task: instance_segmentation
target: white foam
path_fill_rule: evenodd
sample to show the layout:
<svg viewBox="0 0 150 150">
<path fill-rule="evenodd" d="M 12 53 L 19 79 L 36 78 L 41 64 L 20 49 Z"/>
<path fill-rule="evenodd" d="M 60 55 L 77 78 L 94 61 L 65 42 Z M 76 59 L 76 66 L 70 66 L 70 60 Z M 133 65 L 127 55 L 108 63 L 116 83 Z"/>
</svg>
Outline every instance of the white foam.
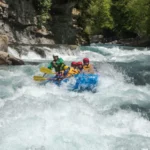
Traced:
<svg viewBox="0 0 150 150">
<path fill-rule="evenodd" d="M 40 86 L 33 82 L 32 77 L 37 73 L 39 73 L 39 66 L 28 65 L 20 67 L 1 68 L 0 73 L 0 120 L 0 150 L 47 150 L 51 149 L 55 150 L 59 149 L 64 150 L 68 149 L 71 150 L 86 149 L 99 150 L 109 150 L 132 149 L 140 150 L 145 149 L 150 149 L 150 123 L 148 119 L 141 114 L 143 113 L 132 110 L 124 109 L 121 107 L 133 104 L 144 108 L 149 107 L 150 99 L 150 85 L 142 86 L 135 86 L 134 84 L 126 82 L 126 75 L 121 70 L 117 70 L 110 64 L 102 63 L 99 70 L 100 74 L 99 82 L 96 94 L 89 92 L 78 93 L 67 90 L 67 83 L 60 87 L 53 84 L 48 84 L 45 86 Z M 114 52 L 109 52 L 109 48 L 103 48 L 108 51 L 106 56 L 102 48 L 100 53 L 85 51 L 80 51 L 72 55 L 57 51 L 59 55 L 67 60 L 75 59 L 80 60 L 84 57 L 89 57 L 91 60 L 104 61 L 112 60 L 111 61 L 125 61 L 130 56 L 136 59 L 137 56 L 141 56 L 143 53 L 138 50 L 132 53 L 117 48 L 118 54 L 114 54 L 116 48 L 114 48 Z M 33 58 L 42 59 L 34 53 L 30 53 L 25 59 Z M 53 53 L 51 49 L 47 49 L 47 59 L 51 58 Z M 148 56 L 150 53 L 145 50 L 144 55 Z M 111 59 L 114 57 L 116 60 Z"/>
<path fill-rule="evenodd" d="M 8 53 L 9 53 L 14 56 L 18 58 L 19 58 L 19 54 L 15 49 L 8 47 Z"/>
<path fill-rule="evenodd" d="M 54 49 L 56 48 L 51 49 L 47 47 L 43 47 L 43 51 L 44 50 L 46 54 L 46 58 L 41 58 L 43 57 L 33 51 L 31 51 L 27 52 L 27 55 L 23 55 L 20 57 L 24 60 L 33 61 L 47 60 L 45 61 L 52 60 L 53 53 L 56 53 L 66 61 L 73 61 L 77 60 L 77 61 L 81 60 L 85 57 L 88 57 L 91 61 L 110 62 L 131 62 L 135 61 L 144 60 L 146 55 L 147 56 L 150 57 L 150 52 L 149 50 L 145 48 L 142 50 L 135 49 L 131 50 L 126 49 L 122 49 L 118 46 L 111 47 L 99 46 L 90 46 L 86 51 L 86 46 L 84 51 L 80 50 L 79 48 L 75 50 L 65 49 L 66 48 Z M 17 57 L 19 57 L 19 56 L 18 52 L 11 48 L 8 49 L 10 53 Z M 97 52 L 92 51 L 92 48 L 94 48 Z"/>
<path fill-rule="evenodd" d="M 32 76 L 37 71 L 39 66 L 24 66 L 18 69 L 18 67 L 12 69 L 14 73 L 8 74 L 7 78 L 8 84 L 11 80 L 11 84 L 7 88 L 5 92 L 6 97 L 0 97 L 0 149 L 23 150 L 43 150 L 56 149 L 67 150 L 90 149 L 94 150 L 101 149 L 113 150 L 120 149 L 134 149 L 150 148 L 149 144 L 150 132 L 150 122 L 146 118 L 142 117 L 140 113 L 127 110 L 122 110 L 119 106 L 127 104 L 136 104 L 140 105 L 148 102 L 150 96 L 149 92 L 150 88 L 149 86 L 136 86 L 130 83 L 126 83 L 124 75 L 116 70 L 111 65 L 105 64 L 101 68 L 101 72 L 100 81 L 98 87 L 98 92 L 94 94 L 87 92 L 79 93 L 68 91 L 65 86 L 61 87 L 52 84 L 48 84 L 45 86 L 40 86 L 32 81 Z M 30 68 L 35 70 L 31 75 Z M 14 74 L 17 74 L 17 78 L 14 78 Z M 133 144 L 128 144 L 130 140 Z M 7 85 L 6 81 L 2 84 Z M 17 80 L 19 76 L 21 80 Z M 4 79 L 3 77 L 0 82 Z"/>
<path fill-rule="evenodd" d="M 117 62 L 128 62 L 133 61 L 131 62 L 138 60 L 144 59 L 146 55 L 147 56 L 150 56 L 150 51 L 146 48 L 141 49 L 143 50 L 139 50 L 135 48 L 133 50 L 129 50 L 124 48 L 125 49 L 122 49 L 118 46 L 114 46 L 110 48 L 109 47 L 99 46 L 91 46 L 91 49 L 94 48 L 98 51 L 97 52 L 102 54 L 106 57 L 104 58 L 108 60 L 106 61 Z"/>
</svg>

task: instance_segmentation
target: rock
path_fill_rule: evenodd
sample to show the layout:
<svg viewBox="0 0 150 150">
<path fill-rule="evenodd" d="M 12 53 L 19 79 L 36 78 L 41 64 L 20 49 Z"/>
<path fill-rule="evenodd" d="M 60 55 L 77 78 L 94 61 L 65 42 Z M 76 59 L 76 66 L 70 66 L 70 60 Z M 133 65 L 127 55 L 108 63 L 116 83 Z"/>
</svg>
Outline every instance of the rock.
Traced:
<svg viewBox="0 0 150 150">
<path fill-rule="evenodd" d="M 12 56 L 10 56 L 9 61 L 13 62 L 10 64 L 13 65 L 24 65 L 24 61 L 20 59 L 16 58 Z"/>
<path fill-rule="evenodd" d="M 8 37 L 5 35 L 0 35 L 0 51 L 2 51 L 7 52 L 8 50 Z"/>
<path fill-rule="evenodd" d="M 0 1 L 0 6 L 5 7 L 3 8 L 8 8 L 8 4 L 5 3 L 7 2 L 2 1 L 4 2 Z"/>
<path fill-rule="evenodd" d="M 42 47 L 31 47 L 31 50 L 34 51 L 42 57 L 42 58 L 46 58 L 46 56 L 45 52 Z"/>
<path fill-rule="evenodd" d="M 41 29 L 41 25 L 38 19 L 39 15 L 39 13 L 33 2 L 33 0 L 8 0 L 5 2 L 4 0 L 0 0 L 1 4 L 0 9 L 0 34 L 7 34 L 9 38 L 9 44 L 63 44 L 81 44 L 80 40 L 76 37 L 77 34 L 81 34 L 79 35 L 86 39 L 88 38 L 87 34 L 85 37 L 84 31 L 80 26 L 78 23 L 78 19 L 81 15 L 81 11 L 74 7 L 76 7 L 77 2 L 68 1 L 64 0 L 52 0 L 52 6 L 50 11 L 49 11 L 51 15 L 51 20 L 48 20 Z M 40 29 L 36 30 L 34 30 L 38 28 Z"/>
<path fill-rule="evenodd" d="M 49 39 L 42 37 L 43 38 L 38 38 L 37 41 L 38 44 L 51 44 L 51 45 L 55 44 L 54 40 Z"/>
<path fill-rule="evenodd" d="M 74 8 L 72 10 L 72 15 L 77 16 L 81 15 L 81 13 L 78 9 Z"/>
<path fill-rule="evenodd" d="M 90 43 L 97 43 L 102 41 L 103 37 L 103 35 L 94 35 L 90 37 Z"/>
<path fill-rule="evenodd" d="M 40 34 L 44 36 L 51 35 L 52 36 L 53 35 L 51 31 L 47 31 L 47 29 L 43 26 L 42 25 L 41 29 L 36 28 L 34 32 Z"/>
<path fill-rule="evenodd" d="M 68 47 L 72 50 L 78 49 L 76 48 L 79 46 L 76 45 L 71 45 Z"/>
<path fill-rule="evenodd" d="M 6 52 L 0 51 L 0 65 L 24 65 L 24 62 L 22 60 L 15 57 L 11 55 Z"/>
<path fill-rule="evenodd" d="M 6 23 L 4 26 L 4 30 L 7 34 L 8 33 L 10 32 L 10 28 Z"/>
<path fill-rule="evenodd" d="M 7 18 L 8 16 L 8 10 L 7 12 L 8 8 L 8 4 L 5 4 L 7 3 L 3 0 L 0 0 L 0 14 L 2 17 L 3 18 Z"/>
</svg>

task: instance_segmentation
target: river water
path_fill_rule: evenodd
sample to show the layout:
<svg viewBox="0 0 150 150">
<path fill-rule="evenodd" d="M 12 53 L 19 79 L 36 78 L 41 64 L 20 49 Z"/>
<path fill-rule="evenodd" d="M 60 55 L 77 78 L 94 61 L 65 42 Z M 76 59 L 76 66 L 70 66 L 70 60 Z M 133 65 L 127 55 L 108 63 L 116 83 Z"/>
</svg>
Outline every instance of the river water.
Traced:
<svg viewBox="0 0 150 150">
<path fill-rule="evenodd" d="M 7 67 L 3 66 L 0 67 L 0 150 L 150 150 L 150 65 L 150 51 L 146 48 L 136 49 L 138 48 L 104 45 L 93 45 L 86 47 L 81 47 L 78 51 L 67 53 L 57 50 L 61 57 L 64 58 L 67 64 L 74 60 L 80 60 L 84 57 L 89 57 L 92 62 L 96 67 L 100 75 L 99 82 L 96 93 L 86 92 L 79 93 L 68 91 L 65 86 L 61 87 L 51 84 L 46 84 L 45 86 L 41 86 L 34 82 L 32 78 L 35 75 L 41 75 L 38 69 L 42 66 L 47 66 L 52 54 L 47 55 L 47 59 L 43 59 L 39 56 L 33 53 L 27 56 L 23 56 L 23 58 L 26 62 L 26 66 L 11 66 Z"/>
</svg>

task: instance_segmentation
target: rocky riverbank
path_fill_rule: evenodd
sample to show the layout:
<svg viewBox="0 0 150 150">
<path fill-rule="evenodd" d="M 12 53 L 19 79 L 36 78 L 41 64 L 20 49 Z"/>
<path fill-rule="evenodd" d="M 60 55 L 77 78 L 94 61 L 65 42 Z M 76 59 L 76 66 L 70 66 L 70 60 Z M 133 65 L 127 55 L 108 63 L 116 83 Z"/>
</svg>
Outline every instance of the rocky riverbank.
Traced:
<svg viewBox="0 0 150 150">
<path fill-rule="evenodd" d="M 21 58 L 29 55 L 29 53 L 33 53 L 36 54 L 42 58 L 46 58 L 46 56 L 50 54 L 50 55 L 57 52 L 62 54 L 66 54 L 71 55 L 76 51 L 73 50 L 77 50 L 77 45 L 73 45 L 59 44 L 52 44 L 54 45 L 48 44 L 16 44 L 18 43 L 13 44 L 9 44 L 8 39 L 9 38 L 5 35 L 1 35 L 0 38 L 0 65 L 21 65 L 25 63 L 21 60 Z M 12 55 L 14 52 L 16 57 L 12 56 Z M 10 60 L 12 61 L 9 61 Z"/>
</svg>

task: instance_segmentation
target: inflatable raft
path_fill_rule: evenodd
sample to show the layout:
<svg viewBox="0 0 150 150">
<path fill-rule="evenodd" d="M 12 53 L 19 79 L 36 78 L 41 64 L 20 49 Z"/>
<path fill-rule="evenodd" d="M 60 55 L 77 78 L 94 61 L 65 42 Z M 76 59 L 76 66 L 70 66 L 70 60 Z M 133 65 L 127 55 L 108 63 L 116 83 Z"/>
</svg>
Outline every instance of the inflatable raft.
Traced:
<svg viewBox="0 0 150 150">
<path fill-rule="evenodd" d="M 60 81 L 58 80 L 54 80 L 56 79 L 52 78 L 49 80 L 42 82 L 41 84 L 53 83 L 59 86 L 64 85 L 62 84 L 67 84 L 68 90 L 80 92 L 85 91 L 89 91 L 96 92 L 96 88 L 98 84 L 98 81 L 99 75 L 95 74 L 78 74 L 74 76 L 69 78 L 66 78 Z"/>
</svg>

